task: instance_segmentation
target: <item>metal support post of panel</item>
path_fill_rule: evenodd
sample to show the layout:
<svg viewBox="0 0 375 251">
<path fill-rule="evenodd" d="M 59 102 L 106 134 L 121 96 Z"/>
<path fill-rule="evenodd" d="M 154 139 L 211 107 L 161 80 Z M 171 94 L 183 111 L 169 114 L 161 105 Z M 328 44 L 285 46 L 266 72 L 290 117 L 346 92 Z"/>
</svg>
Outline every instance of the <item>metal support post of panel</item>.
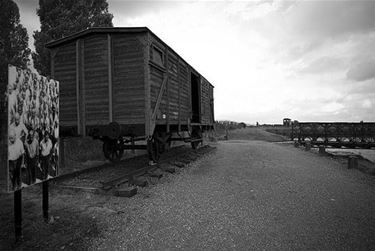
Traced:
<svg viewBox="0 0 375 251">
<path fill-rule="evenodd" d="M 42 205 L 43 217 L 46 223 L 49 219 L 49 183 L 47 179 L 46 181 L 42 182 Z"/>
<path fill-rule="evenodd" d="M 14 193 L 14 216 L 15 234 L 15 239 L 17 243 L 21 238 L 22 240 L 22 190 L 20 189 L 21 190 L 16 190 Z"/>
</svg>

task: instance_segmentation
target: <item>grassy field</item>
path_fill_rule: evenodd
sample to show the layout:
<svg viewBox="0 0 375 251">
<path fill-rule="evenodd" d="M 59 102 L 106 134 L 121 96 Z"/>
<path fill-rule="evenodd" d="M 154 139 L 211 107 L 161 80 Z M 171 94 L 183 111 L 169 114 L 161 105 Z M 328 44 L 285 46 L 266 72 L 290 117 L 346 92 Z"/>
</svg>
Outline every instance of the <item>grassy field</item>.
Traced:
<svg viewBox="0 0 375 251">
<path fill-rule="evenodd" d="M 268 132 L 276 134 L 282 135 L 289 138 L 291 137 L 292 128 L 290 127 L 279 126 L 277 127 L 261 127 Z"/>
<path fill-rule="evenodd" d="M 270 132 L 261 127 L 247 127 L 247 128 L 228 130 L 228 139 L 231 140 L 259 140 L 263 141 L 274 142 L 287 141 L 288 137 Z"/>
</svg>

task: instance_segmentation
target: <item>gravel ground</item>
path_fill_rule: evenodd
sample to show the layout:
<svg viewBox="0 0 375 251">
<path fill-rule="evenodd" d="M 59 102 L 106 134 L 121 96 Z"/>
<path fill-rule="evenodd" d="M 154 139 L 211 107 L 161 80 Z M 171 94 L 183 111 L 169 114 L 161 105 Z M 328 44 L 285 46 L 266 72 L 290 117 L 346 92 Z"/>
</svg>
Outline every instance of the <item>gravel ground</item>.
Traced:
<svg viewBox="0 0 375 251">
<path fill-rule="evenodd" d="M 295 148 L 288 144 L 273 143 L 258 141 L 229 140 L 217 143 L 215 151 L 181 169 L 175 174 L 166 175 L 156 184 L 139 190 L 135 197 L 129 198 L 87 194 L 61 194 L 55 190 L 51 196 L 51 213 L 55 218 L 55 222 L 44 226 L 40 233 L 54 233 L 38 242 L 36 236 L 29 237 L 16 249 L 26 249 L 35 248 L 37 243 L 38 249 L 97 250 L 252 250 L 375 250 L 375 177 L 361 172 L 355 169 L 348 169 L 340 160 Z M 26 217 L 26 223 L 31 225 L 31 221 Z"/>
<path fill-rule="evenodd" d="M 258 249 L 256 250 L 315 249 L 325 250 L 330 249 L 375 249 L 375 217 L 373 213 L 375 208 L 375 193 L 374 177 L 362 173 L 357 170 L 348 170 L 337 160 L 321 156 L 285 145 L 268 143 L 257 141 L 229 141 L 219 144 L 216 153 L 197 163 L 170 181 L 145 190 L 140 195 L 118 206 L 115 211 L 124 210 L 123 217 L 108 217 L 108 229 L 98 238 L 91 240 L 90 247 L 94 249 L 134 249 L 157 250 L 175 249 L 198 250 L 236 249 L 241 250 Z"/>
</svg>

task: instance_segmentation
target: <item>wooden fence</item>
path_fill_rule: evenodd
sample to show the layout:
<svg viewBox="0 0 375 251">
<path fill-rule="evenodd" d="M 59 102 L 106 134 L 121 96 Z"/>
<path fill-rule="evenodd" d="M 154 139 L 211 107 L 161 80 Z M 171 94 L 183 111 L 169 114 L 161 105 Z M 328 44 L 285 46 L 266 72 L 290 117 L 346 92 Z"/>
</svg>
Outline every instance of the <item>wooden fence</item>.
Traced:
<svg viewBox="0 0 375 251">
<path fill-rule="evenodd" d="M 375 123 L 367 123 L 361 122 L 357 123 L 335 122 L 331 123 L 321 122 L 302 122 L 298 123 L 294 123 L 292 126 L 291 139 L 297 141 L 302 144 L 309 142 L 313 145 L 321 145 L 337 147 L 353 147 L 368 148 L 375 147 Z"/>
</svg>

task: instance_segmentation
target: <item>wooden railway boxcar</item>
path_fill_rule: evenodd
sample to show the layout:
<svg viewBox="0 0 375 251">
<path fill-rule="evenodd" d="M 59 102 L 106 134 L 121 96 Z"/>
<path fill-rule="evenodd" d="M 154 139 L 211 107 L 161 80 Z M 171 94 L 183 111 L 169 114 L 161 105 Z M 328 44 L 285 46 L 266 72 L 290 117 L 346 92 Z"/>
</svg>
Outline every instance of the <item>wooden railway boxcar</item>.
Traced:
<svg viewBox="0 0 375 251">
<path fill-rule="evenodd" d="M 202 132 L 213 129 L 214 119 L 213 86 L 171 48 L 146 27 L 118 28 L 91 28 L 48 43 L 46 47 L 50 49 L 51 55 L 51 76 L 60 82 L 60 130 L 62 135 L 89 135 L 103 140 L 103 150 L 106 157 L 112 160 L 118 160 L 125 149 L 147 149 L 151 157 L 154 161 L 170 141 L 181 140 L 191 143 L 194 148 L 202 139 Z M 137 145 L 133 143 L 138 140 L 147 140 L 145 145 Z"/>
</svg>

